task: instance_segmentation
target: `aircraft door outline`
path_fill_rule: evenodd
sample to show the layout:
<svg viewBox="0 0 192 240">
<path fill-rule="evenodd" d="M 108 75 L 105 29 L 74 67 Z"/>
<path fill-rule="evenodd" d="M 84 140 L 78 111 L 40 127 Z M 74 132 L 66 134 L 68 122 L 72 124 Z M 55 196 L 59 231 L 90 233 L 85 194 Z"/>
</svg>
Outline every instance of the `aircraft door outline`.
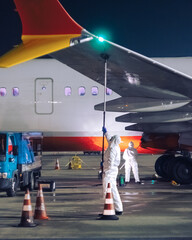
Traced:
<svg viewBox="0 0 192 240">
<path fill-rule="evenodd" d="M 39 78 L 35 79 L 35 110 L 36 114 L 52 114 L 53 112 L 53 79 L 49 78 Z"/>
</svg>

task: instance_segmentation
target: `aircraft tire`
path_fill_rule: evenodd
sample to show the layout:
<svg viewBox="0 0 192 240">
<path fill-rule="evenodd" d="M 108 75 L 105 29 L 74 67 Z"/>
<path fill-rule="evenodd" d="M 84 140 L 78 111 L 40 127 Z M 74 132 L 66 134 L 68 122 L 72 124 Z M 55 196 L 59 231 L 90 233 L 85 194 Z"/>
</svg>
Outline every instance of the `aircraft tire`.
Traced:
<svg viewBox="0 0 192 240">
<path fill-rule="evenodd" d="M 177 157 L 172 158 L 168 163 L 167 170 L 168 177 L 168 180 L 173 180 L 174 178 L 174 176 L 173 169 L 175 165 L 179 160 Z"/>
<path fill-rule="evenodd" d="M 159 157 L 156 161 L 155 166 L 155 170 L 158 175 L 166 179 L 169 179 L 170 175 L 169 177 L 168 166 L 168 164 L 171 160 L 175 158 L 173 155 L 163 155 Z"/>
<path fill-rule="evenodd" d="M 188 184 L 192 183 L 192 166 L 191 162 L 188 161 L 187 158 L 183 157 L 177 157 L 177 160 L 174 165 L 172 170 L 173 176 L 173 180 L 177 182 L 177 183 L 184 184 Z"/>
</svg>

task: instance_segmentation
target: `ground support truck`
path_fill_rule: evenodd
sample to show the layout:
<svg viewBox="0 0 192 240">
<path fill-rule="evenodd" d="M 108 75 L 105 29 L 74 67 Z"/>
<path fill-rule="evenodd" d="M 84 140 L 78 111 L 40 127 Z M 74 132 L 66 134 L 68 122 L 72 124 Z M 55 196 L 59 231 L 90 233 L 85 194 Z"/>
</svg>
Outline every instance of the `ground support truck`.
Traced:
<svg viewBox="0 0 192 240">
<path fill-rule="evenodd" d="M 0 191 L 4 191 L 7 192 L 7 196 L 11 197 L 16 195 L 17 189 L 19 186 L 21 190 L 25 190 L 27 186 L 31 191 L 37 187 L 37 181 L 41 174 L 41 170 L 42 166 L 41 161 L 41 155 L 33 151 L 30 141 L 27 137 L 20 133 L 0 133 Z"/>
</svg>

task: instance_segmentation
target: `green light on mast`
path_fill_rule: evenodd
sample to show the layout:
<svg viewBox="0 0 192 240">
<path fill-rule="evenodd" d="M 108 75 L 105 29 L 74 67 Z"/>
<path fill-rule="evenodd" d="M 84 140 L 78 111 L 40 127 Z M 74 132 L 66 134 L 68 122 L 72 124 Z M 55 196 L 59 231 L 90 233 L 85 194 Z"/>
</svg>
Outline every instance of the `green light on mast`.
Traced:
<svg viewBox="0 0 192 240">
<path fill-rule="evenodd" d="M 101 42 L 105 41 L 104 40 L 104 38 L 102 37 L 98 37 L 98 40 Z"/>
</svg>

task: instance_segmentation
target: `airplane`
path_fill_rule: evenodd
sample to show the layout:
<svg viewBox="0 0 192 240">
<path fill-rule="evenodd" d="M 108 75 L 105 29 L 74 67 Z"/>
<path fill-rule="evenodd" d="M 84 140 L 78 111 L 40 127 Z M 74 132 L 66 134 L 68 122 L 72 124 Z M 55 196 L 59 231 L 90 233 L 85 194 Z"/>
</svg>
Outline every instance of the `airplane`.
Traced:
<svg viewBox="0 0 192 240">
<path fill-rule="evenodd" d="M 31 132 L 43 132 L 44 147 L 52 145 L 52 149 L 56 151 L 60 148 L 68 150 L 75 150 L 100 151 L 102 147 L 102 114 L 105 107 L 104 95 L 106 94 L 106 126 L 111 134 L 119 134 L 122 139 L 121 148 L 123 152 L 130 140 L 134 142 L 140 153 L 162 153 L 155 163 L 155 169 L 158 175 L 174 180 L 179 183 L 192 183 L 192 167 L 190 155 L 191 147 L 192 116 L 191 111 L 191 86 L 192 74 L 189 68 L 192 58 L 178 58 L 150 59 L 140 54 L 94 35 L 86 30 L 74 21 L 65 10 L 58 0 L 14 0 L 18 12 L 22 22 L 22 43 L 12 49 L 0 58 L 0 84 L 1 110 L 0 125 L 2 131 Z M 37 58 L 49 54 L 51 59 Z M 107 88 L 103 85 L 107 73 Z"/>
</svg>

